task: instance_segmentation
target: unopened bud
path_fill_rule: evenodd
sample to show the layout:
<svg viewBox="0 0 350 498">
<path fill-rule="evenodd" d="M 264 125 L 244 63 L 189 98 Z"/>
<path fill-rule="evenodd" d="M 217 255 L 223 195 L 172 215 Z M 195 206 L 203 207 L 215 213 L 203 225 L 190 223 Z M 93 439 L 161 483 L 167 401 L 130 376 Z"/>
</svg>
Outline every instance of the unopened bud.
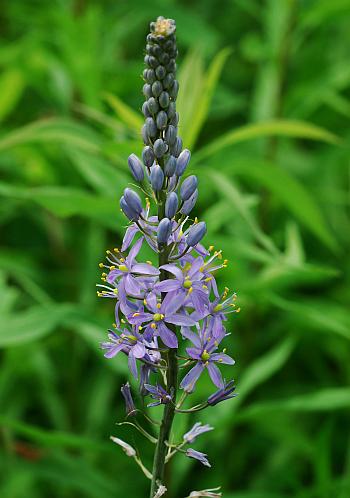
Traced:
<svg viewBox="0 0 350 498">
<path fill-rule="evenodd" d="M 175 215 L 177 211 L 178 207 L 178 198 L 176 193 L 175 192 L 171 192 L 171 193 L 167 195 L 167 197 L 165 205 L 165 215 L 170 219 L 172 219 Z"/>
<path fill-rule="evenodd" d="M 162 245 L 166 244 L 171 233 L 172 226 L 171 221 L 167 218 L 163 218 L 160 222 L 158 226 L 157 234 L 157 238 L 158 244 Z"/>
<path fill-rule="evenodd" d="M 197 178 L 195 175 L 191 175 L 183 181 L 183 182 L 180 189 L 180 194 L 182 201 L 186 201 L 192 196 L 194 192 L 197 188 L 198 182 Z"/>
<path fill-rule="evenodd" d="M 144 178 L 144 172 L 142 164 L 138 157 L 134 154 L 131 154 L 128 159 L 128 165 L 135 180 L 139 182 L 142 182 Z"/>
<path fill-rule="evenodd" d="M 152 167 L 150 178 L 151 184 L 154 191 L 160 191 L 162 188 L 164 180 L 164 174 L 161 168 L 158 164 L 157 164 Z"/>
<path fill-rule="evenodd" d="M 192 225 L 187 236 L 186 241 L 188 245 L 188 246 L 193 247 L 199 243 L 202 239 L 206 233 L 207 230 L 205 222 L 199 222 L 199 223 Z"/>
<path fill-rule="evenodd" d="M 184 172 L 190 160 L 191 154 L 189 150 L 188 149 L 184 149 L 180 154 L 178 158 L 177 157 L 176 169 L 175 173 L 178 177 L 183 175 Z"/>
</svg>

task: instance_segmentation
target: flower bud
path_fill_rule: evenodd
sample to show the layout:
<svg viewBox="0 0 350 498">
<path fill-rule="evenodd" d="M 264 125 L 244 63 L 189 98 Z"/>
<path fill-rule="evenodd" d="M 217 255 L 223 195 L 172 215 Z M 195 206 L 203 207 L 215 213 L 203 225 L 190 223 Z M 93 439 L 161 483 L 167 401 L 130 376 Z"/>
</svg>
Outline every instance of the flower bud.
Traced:
<svg viewBox="0 0 350 498">
<path fill-rule="evenodd" d="M 195 205 L 198 197 L 198 190 L 196 189 L 190 198 L 186 201 L 184 203 L 180 211 L 180 212 L 186 216 L 191 212 Z"/>
<path fill-rule="evenodd" d="M 162 92 L 163 91 L 163 87 L 160 81 L 156 80 L 152 85 L 152 93 L 155 98 L 159 97 L 159 96 Z"/>
<path fill-rule="evenodd" d="M 171 233 L 172 227 L 171 221 L 167 218 L 163 218 L 160 222 L 158 226 L 157 234 L 157 238 L 158 244 L 166 244 Z"/>
<path fill-rule="evenodd" d="M 153 150 L 154 148 L 154 153 L 157 158 L 161 158 L 166 152 L 167 150 L 167 146 L 163 140 L 161 139 L 157 139 L 154 143 Z"/>
<path fill-rule="evenodd" d="M 142 108 L 142 112 L 145 117 L 151 117 L 151 114 L 148 108 L 148 106 L 147 101 L 143 103 Z"/>
<path fill-rule="evenodd" d="M 178 94 L 179 88 L 179 84 L 177 80 L 176 79 L 170 89 L 168 89 L 168 92 L 170 96 L 172 99 L 176 99 Z"/>
<path fill-rule="evenodd" d="M 162 80 L 166 75 L 167 74 L 165 69 L 164 66 L 161 65 L 157 67 L 155 72 L 156 76 L 159 80 Z"/>
<path fill-rule="evenodd" d="M 152 84 L 155 80 L 156 78 L 155 73 L 153 69 L 148 69 L 146 75 L 146 79 L 149 84 Z"/>
<path fill-rule="evenodd" d="M 162 130 L 165 129 L 167 124 L 167 116 L 166 112 L 162 110 L 157 115 L 156 121 L 158 130 Z"/>
<path fill-rule="evenodd" d="M 191 175 L 183 181 L 183 182 L 180 189 L 180 194 L 181 198 L 183 201 L 187 201 L 192 195 L 197 188 L 198 182 L 197 178 L 195 175 Z"/>
<path fill-rule="evenodd" d="M 184 149 L 179 155 L 177 159 L 176 165 L 176 169 L 175 173 L 178 177 L 183 175 L 184 172 L 190 160 L 191 154 L 189 150 L 188 149 Z"/>
<path fill-rule="evenodd" d="M 170 72 L 165 77 L 163 81 L 163 86 L 165 89 L 169 88 L 173 85 L 174 81 L 174 74 Z"/>
<path fill-rule="evenodd" d="M 159 105 L 157 101 L 154 97 L 150 97 L 147 102 L 149 111 L 153 114 L 157 113 L 159 109 Z"/>
<path fill-rule="evenodd" d="M 149 169 L 153 164 L 155 159 L 153 149 L 149 146 L 145 146 L 142 153 L 142 159 L 146 167 L 147 166 Z"/>
<path fill-rule="evenodd" d="M 173 176 L 175 172 L 177 162 L 175 157 L 171 155 L 170 156 L 168 160 L 165 165 L 164 170 L 166 176 L 169 177 Z"/>
<path fill-rule="evenodd" d="M 177 126 L 179 122 L 179 114 L 180 113 L 176 112 L 175 113 L 171 118 L 169 122 L 169 123 L 175 127 L 177 127 Z"/>
<path fill-rule="evenodd" d="M 120 206 L 123 212 L 129 220 L 134 221 L 138 220 L 139 217 L 137 212 L 133 211 L 130 207 L 126 202 L 124 196 L 122 196 L 120 200 Z"/>
<path fill-rule="evenodd" d="M 159 64 L 158 60 L 153 56 L 149 56 L 148 59 L 147 63 L 151 68 L 155 69 Z"/>
<path fill-rule="evenodd" d="M 165 214 L 167 218 L 172 219 L 175 215 L 177 211 L 178 207 L 178 198 L 176 193 L 175 192 L 171 192 L 171 193 L 167 195 L 167 197 L 165 205 Z"/>
<path fill-rule="evenodd" d="M 138 194 L 131 189 L 127 187 L 124 191 L 124 196 L 125 201 L 131 209 L 133 211 L 140 215 L 142 211 L 142 207 L 141 200 Z"/>
<path fill-rule="evenodd" d="M 148 98 L 152 97 L 152 89 L 150 84 L 146 83 L 145 85 L 144 83 L 143 89 L 143 93 L 146 98 Z"/>
<path fill-rule="evenodd" d="M 143 141 L 145 145 L 148 145 L 150 141 L 150 138 L 148 133 L 147 126 L 145 123 L 142 127 L 141 132 Z"/>
<path fill-rule="evenodd" d="M 173 118 L 176 112 L 176 107 L 175 102 L 170 102 L 170 103 L 167 110 L 167 114 L 169 119 Z"/>
<path fill-rule="evenodd" d="M 173 125 L 169 125 L 166 130 L 165 135 L 165 139 L 167 143 L 171 146 L 175 144 L 177 137 L 177 128 L 174 126 Z"/>
<path fill-rule="evenodd" d="M 199 222 L 199 223 L 192 225 L 187 236 L 186 241 L 188 245 L 188 246 L 193 247 L 199 243 L 202 239 L 206 233 L 207 230 L 205 222 Z"/>
<path fill-rule="evenodd" d="M 170 98 L 168 92 L 164 91 L 163 90 L 159 96 L 159 104 L 162 108 L 166 108 L 168 107 L 170 102 Z"/>
<path fill-rule="evenodd" d="M 121 386 L 121 392 L 123 396 L 125 401 L 126 413 L 127 416 L 135 416 L 136 414 L 136 410 L 132 396 L 129 382 L 125 383 L 127 384 Z"/>
<path fill-rule="evenodd" d="M 160 191 L 162 188 L 164 180 L 164 174 L 161 168 L 158 164 L 157 164 L 152 167 L 150 178 L 151 184 L 154 191 Z"/>
<path fill-rule="evenodd" d="M 175 145 L 173 147 L 173 155 L 178 158 L 181 153 L 182 149 L 182 145 L 183 145 L 181 137 L 177 137 L 177 139 Z"/>
<path fill-rule="evenodd" d="M 144 173 L 143 166 L 141 162 L 138 157 L 134 154 L 131 154 L 128 159 L 128 165 L 135 180 L 139 182 L 142 182 L 144 178 Z"/>
<path fill-rule="evenodd" d="M 149 137 L 154 138 L 157 134 L 157 127 L 155 122 L 153 118 L 152 117 L 148 117 L 145 122 L 146 126 L 147 133 Z"/>
</svg>

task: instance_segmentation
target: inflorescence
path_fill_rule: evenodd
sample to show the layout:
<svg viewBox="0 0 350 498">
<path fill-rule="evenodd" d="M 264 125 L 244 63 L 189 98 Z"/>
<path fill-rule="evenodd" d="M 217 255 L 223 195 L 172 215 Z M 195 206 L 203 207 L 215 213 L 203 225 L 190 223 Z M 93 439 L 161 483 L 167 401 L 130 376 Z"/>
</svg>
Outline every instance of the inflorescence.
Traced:
<svg viewBox="0 0 350 498">
<path fill-rule="evenodd" d="M 126 188 L 120 200 L 120 207 L 129 222 L 121 247 L 107 252 L 105 262 L 100 264 L 103 283 L 98 286 L 98 296 L 115 299 L 115 322 L 108 334 L 108 341 L 101 344 L 106 358 L 114 358 L 119 352 L 127 356 L 131 375 L 140 380 L 140 396 L 151 396 L 152 400 L 147 406 L 165 405 L 166 420 L 171 420 L 174 413 L 192 413 L 234 397 L 234 381 L 225 382 L 219 368 L 220 364 L 234 365 L 234 361 L 221 346 L 226 336 L 225 322 L 229 313 L 237 313 L 236 294 L 229 294 L 229 288 L 219 293 L 214 274 L 229 264 L 214 247 L 205 248 L 201 242 L 206 233 L 206 223 L 190 217 L 198 197 L 198 181 L 195 175 L 184 177 L 191 155 L 189 150 L 183 148 L 182 140 L 178 135 L 179 116 L 176 110 L 176 102 L 179 86 L 176 76 L 176 62 L 177 52 L 174 20 L 160 18 L 151 23 L 146 46 L 143 93 L 146 99 L 141 109 L 146 119 L 142 129 L 143 149 L 142 160 L 134 154 L 129 155 L 128 166 L 137 185 L 135 189 Z M 166 451 L 157 448 L 153 474 L 146 470 L 133 448 L 117 438 L 113 438 L 129 456 L 133 456 L 147 476 L 155 482 L 151 492 L 152 498 L 165 489 L 162 482 L 163 465 L 177 452 L 183 452 L 186 456 L 196 459 L 206 466 L 211 466 L 206 455 L 191 448 L 183 449 L 186 444 L 192 443 L 198 435 L 214 428 L 197 423 L 178 445 L 170 444 L 171 421 L 158 438 L 158 446 L 166 445 Z M 218 390 L 201 403 L 191 408 L 183 409 L 184 400 L 195 390 L 196 383 L 205 370 Z M 129 383 L 121 387 L 128 416 L 136 417 L 139 411 L 135 407 Z M 157 254 L 157 262 L 138 262 L 136 258 L 145 243 Z M 183 391 L 180 401 L 176 400 L 178 388 Z M 177 371 L 183 372 L 182 378 L 177 382 Z"/>
</svg>

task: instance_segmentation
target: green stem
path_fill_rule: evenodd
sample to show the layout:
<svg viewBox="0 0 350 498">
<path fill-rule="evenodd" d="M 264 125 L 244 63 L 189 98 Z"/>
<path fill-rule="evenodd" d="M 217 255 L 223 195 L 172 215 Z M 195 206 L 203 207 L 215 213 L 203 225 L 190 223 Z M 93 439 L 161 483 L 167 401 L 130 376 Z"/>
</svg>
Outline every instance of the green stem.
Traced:
<svg viewBox="0 0 350 498">
<path fill-rule="evenodd" d="M 157 491 L 159 482 L 163 484 L 166 458 L 168 448 L 166 444 L 169 439 L 175 412 L 177 384 L 178 369 L 177 356 L 177 349 L 169 349 L 166 355 L 168 369 L 166 373 L 167 385 L 167 391 L 174 394 L 173 403 L 169 403 L 164 406 L 163 416 L 160 428 L 158 440 L 154 456 L 152 475 L 152 480 L 150 494 L 150 498 L 153 498 Z M 166 195 L 166 191 L 161 191 L 158 206 L 158 221 L 164 218 L 165 203 Z M 159 254 L 159 267 L 168 263 L 168 252 L 165 247 Z M 162 270 L 160 276 L 160 280 L 164 280 L 168 278 L 166 272 Z M 176 333 L 176 326 L 166 325 Z M 165 297 L 162 294 L 162 299 Z"/>
</svg>

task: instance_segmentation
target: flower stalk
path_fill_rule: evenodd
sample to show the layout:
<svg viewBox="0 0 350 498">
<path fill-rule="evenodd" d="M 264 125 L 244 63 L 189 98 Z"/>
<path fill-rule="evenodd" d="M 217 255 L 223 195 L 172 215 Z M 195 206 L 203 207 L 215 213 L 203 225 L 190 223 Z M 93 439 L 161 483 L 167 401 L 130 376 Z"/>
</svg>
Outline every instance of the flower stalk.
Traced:
<svg viewBox="0 0 350 498">
<path fill-rule="evenodd" d="M 191 430 L 187 432 L 180 443 L 171 444 L 171 432 L 175 415 L 196 413 L 235 396 L 233 380 L 227 382 L 223 379 L 219 365 L 234 365 L 234 360 L 224 351 L 217 351 L 227 335 L 225 324 L 228 314 L 240 311 L 235 305 L 236 293 L 230 296 L 227 288 L 220 295 L 215 278 L 216 272 L 227 267 L 227 260 L 222 261 L 221 251 L 215 251 L 212 245 L 207 249 L 201 244 L 206 232 L 206 223 L 196 219 L 191 222 L 189 216 L 198 199 L 198 181 L 196 176 L 186 174 L 191 155 L 189 150 L 183 148 L 182 140 L 178 135 L 179 116 L 176 110 L 176 101 L 179 85 L 176 79 L 176 51 L 175 21 L 159 17 L 156 22 L 151 23 L 146 46 L 143 94 L 146 98 L 142 108 L 145 120 L 141 133 L 144 145 L 141 161 L 134 153 L 129 156 L 128 163 L 131 173 L 139 188 L 126 187 L 120 201 L 120 208 L 130 222 L 121 247 L 107 252 L 106 263 L 99 263 L 103 273 L 98 296 L 115 300 L 115 322 L 109 332 L 107 341 L 101 344 L 105 357 L 111 359 L 120 354 L 127 357 L 131 376 L 139 380 L 139 393 L 142 398 L 142 410 L 136 407 L 128 381 L 121 388 L 126 408 L 126 416 L 133 419 L 116 425 L 128 425 L 139 431 L 155 448 L 152 471 L 148 471 L 134 448 L 118 438 L 112 437 L 113 441 L 123 449 L 128 456 L 133 457 L 151 483 L 150 498 L 164 496 L 169 486 L 164 481 L 166 465 L 177 453 L 196 460 L 206 467 L 211 467 L 207 454 L 190 447 L 198 436 L 214 428 L 197 421 Z M 192 407 L 187 402 L 203 372 L 208 374 L 217 390 L 206 399 Z M 153 398 L 146 408 L 164 404 L 161 422 L 156 424 L 146 412 L 144 400 L 145 396 Z M 157 262 L 148 261 L 140 263 L 137 259 L 144 243 L 156 253 Z M 156 438 L 144 428 L 138 418 L 140 414 L 159 429 Z M 147 195 L 144 203 L 140 197 L 141 191 Z M 181 349 L 181 342 L 186 343 L 186 354 Z M 202 496 L 220 496 L 209 491 Z"/>
</svg>

